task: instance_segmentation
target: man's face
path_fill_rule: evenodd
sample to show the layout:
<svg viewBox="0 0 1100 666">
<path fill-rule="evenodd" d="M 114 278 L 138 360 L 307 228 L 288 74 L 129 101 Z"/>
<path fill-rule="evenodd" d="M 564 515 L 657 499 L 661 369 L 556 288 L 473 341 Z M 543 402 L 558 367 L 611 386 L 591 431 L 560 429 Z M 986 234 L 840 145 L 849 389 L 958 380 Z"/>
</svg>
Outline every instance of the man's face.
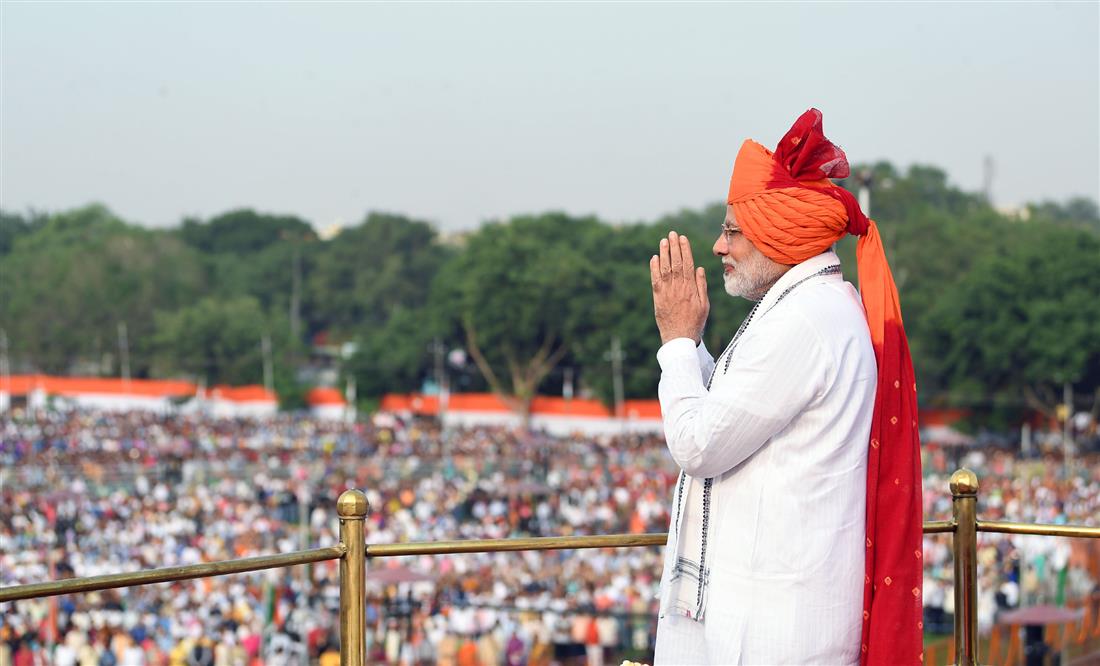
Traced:
<svg viewBox="0 0 1100 666">
<path fill-rule="evenodd" d="M 728 206 L 723 229 L 712 248 L 713 253 L 722 260 L 724 270 L 723 274 L 725 290 L 732 296 L 745 298 L 749 300 L 757 301 L 761 299 L 768 289 L 789 267 L 776 263 L 761 253 L 741 232 L 734 215 L 732 206 Z"/>
</svg>

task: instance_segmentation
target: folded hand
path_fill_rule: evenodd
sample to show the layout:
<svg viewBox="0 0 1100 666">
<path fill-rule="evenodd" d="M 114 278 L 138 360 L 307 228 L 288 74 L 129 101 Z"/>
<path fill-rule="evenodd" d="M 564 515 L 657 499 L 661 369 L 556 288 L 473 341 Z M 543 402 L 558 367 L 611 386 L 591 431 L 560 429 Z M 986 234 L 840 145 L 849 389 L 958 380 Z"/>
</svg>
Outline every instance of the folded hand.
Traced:
<svg viewBox="0 0 1100 666">
<path fill-rule="evenodd" d="M 671 231 L 667 239 L 660 240 L 659 253 L 650 259 L 651 280 L 653 291 L 655 318 L 663 343 L 682 337 L 690 338 L 698 344 L 709 312 L 709 301 L 705 273 L 702 267 L 695 267 L 688 238 Z"/>
</svg>

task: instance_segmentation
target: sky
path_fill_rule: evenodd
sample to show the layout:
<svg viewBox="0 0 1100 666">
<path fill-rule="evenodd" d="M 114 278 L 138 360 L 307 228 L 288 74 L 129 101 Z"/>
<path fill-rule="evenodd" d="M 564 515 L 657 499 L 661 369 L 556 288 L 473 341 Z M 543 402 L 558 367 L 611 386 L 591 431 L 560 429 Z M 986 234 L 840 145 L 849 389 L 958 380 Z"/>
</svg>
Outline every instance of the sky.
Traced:
<svg viewBox="0 0 1100 666">
<path fill-rule="evenodd" d="M 0 2 L 0 208 L 54 211 L 100 201 L 129 222 L 161 227 L 242 207 L 304 217 L 320 230 L 357 223 L 371 210 L 403 213 L 454 231 L 516 214 L 558 210 L 621 222 L 641 221 L 723 200 L 736 151 L 746 137 L 772 147 L 801 112 L 814 105 L 823 111 L 825 132 L 856 163 L 886 159 L 904 168 L 915 163 L 939 166 L 964 190 L 981 189 L 985 156 L 993 158 L 993 200 L 999 207 L 1081 195 L 1100 200 L 1100 3 L 561 3 L 557 4 L 487 3 L 18 3 Z"/>
</svg>

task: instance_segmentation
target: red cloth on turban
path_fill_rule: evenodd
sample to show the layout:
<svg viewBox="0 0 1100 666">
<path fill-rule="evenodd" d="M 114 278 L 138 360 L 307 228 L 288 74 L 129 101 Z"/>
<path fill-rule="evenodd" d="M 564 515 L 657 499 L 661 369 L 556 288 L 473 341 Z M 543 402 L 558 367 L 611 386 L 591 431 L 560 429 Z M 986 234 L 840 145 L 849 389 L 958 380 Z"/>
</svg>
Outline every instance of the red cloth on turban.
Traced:
<svg viewBox="0 0 1100 666">
<path fill-rule="evenodd" d="M 797 264 L 825 251 L 848 232 L 858 236 L 857 255 L 859 285 L 878 366 L 878 383 L 868 451 L 865 580 L 861 663 L 865 665 L 914 664 L 923 661 L 922 584 L 922 520 L 920 459 L 915 379 L 896 288 L 875 223 L 864 215 L 852 194 L 828 180 L 850 175 L 845 153 L 823 135 L 821 111 L 809 109 L 794 124 L 773 152 L 749 139 L 738 153 L 727 200 L 744 235 L 764 254 L 778 263 Z"/>
</svg>

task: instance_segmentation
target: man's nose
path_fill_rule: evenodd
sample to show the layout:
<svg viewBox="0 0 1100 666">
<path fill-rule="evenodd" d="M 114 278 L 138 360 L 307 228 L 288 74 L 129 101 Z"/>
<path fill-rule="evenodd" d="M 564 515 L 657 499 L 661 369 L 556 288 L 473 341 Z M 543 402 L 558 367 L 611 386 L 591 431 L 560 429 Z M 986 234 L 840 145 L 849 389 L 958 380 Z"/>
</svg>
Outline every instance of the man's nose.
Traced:
<svg viewBox="0 0 1100 666">
<path fill-rule="evenodd" d="M 728 252 L 728 247 L 725 238 L 725 234 L 723 233 L 718 236 L 712 248 L 712 253 L 716 256 L 725 256 Z"/>
</svg>

